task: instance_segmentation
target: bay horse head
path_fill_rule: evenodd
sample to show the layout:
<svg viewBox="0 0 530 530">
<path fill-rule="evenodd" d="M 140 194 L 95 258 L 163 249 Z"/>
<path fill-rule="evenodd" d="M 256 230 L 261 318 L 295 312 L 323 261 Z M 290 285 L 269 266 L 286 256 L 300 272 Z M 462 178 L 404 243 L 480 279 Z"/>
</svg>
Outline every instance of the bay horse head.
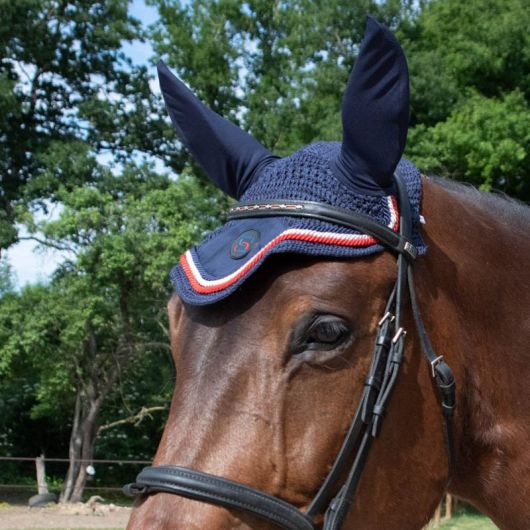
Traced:
<svg viewBox="0 0 530 530">
<path fill-rule="evenodd" d="M 463 474 L 479 461 L 466 452 L 475 441 L 466 438 L 465 422 L 478 423 L 469 401 L 477 398 L 459 391 L 455 418 L 455 387 L 451 364 L 457 382 L 470 380 L 456 349 L 470 341 L 461 308 L 473 300 L 474 291 L 464 286 L 454 295 L 461 268 L 454 258 L 461 255 L 457 217 L 467 223 L 470 206 L 454 200 L 454 193 L 423 178 L 403 156 L 409 115 L 409 83 L 405 56 L 394 35 L 370 17 L 363 43 L 345 92 L 342 105 L 343 142 L 310 144 L 287 158 L 278 158 L 249 135 L 205 106 L 160 62 L 160 84 L 172 122 L 187 147 L 214 183 L 240 202 L 231 208 L 228 222 L 183 256 L 171 274 L 177 293 L 169 303 L 170 334 L 177 379 L 169 417 L 152 467 L 144 469 L 127 491 L 140 496 L 127 529 L 207 530 L 285 528 L 291 530 L 418 529 L 426 524 L 447 487 L 487 509 L 476 493 L 480 479 L 472 483 Z M 424 326 L 419 305 L 428 318 Z M 420 233 L 424 215 L 429 223 Z"/>
</svg>

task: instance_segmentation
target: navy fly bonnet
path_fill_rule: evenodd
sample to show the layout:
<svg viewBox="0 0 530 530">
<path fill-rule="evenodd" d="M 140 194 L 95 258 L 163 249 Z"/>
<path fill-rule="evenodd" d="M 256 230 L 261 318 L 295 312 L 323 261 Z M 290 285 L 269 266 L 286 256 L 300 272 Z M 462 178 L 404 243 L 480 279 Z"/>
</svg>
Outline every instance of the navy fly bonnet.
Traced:
<svg viewBox="0 0 530 530">
<path fill-rule="evenodd" d="M 210 178 L 224 191 L 242 203 L 248 202 L 294 200 L 316 201 L 362 213 L 397 231 L 398 216 L 393 179 L 394 172 L 405 182 L 412 208 L 413 242 L 421 254 L 426 251 L 419 232 L 421 185 L 420 172 L 408 161 L 401 158 L 406 142 L 409 114 L 409 85 L 407 64 L 400 45 L 388 29 L 369 16 L 360 52 L 348 82 L 342 104 L 343 142 L 321 142 L 307 146 L 284 158 L 276 157 L 247 133 L 202 104 L 182 82 L 172 74 L 161 60 L 158 65 L 160 85 L 171 120 L 182 140 Z M 375 238 L 343 226 L 316 219 L 279 216 L 231 220 L 213 232 L 201 243 L 185 253 L 170 275 L 177 292 L 184 302 L 197 305 L 213 303 L 231 294 L 273 253 L 292 253 L 334 258 L 350 258 L 364 256 L 384 250 Z"/>
</svg>

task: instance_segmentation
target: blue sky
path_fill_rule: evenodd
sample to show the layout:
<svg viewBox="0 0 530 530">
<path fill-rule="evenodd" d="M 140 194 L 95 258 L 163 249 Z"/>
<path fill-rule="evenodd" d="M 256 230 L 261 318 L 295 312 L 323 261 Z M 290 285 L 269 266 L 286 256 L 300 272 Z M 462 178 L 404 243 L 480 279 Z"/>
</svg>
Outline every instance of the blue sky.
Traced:
<svg viewBox="0 0 530 530">
<path fill-rule="evenodd" d="M 146 27 L 154 23 L 157 19 L 157 12 L 155 8 L 151 6 L 147 6 L 143 0 L 133 0 L 130 5 L 130 14 L 141 21 L 144 27 Z M 134 41 L 133 43 L 126 43 L 123 47 L 124 51 L 133 59 L 136 64 L 143 64 L 147 63 L 154 53 L 151 47 L 148 43 L 142 43 L 138 41 Z"/>
<path fill-rule="evenodd" d="M 21 241 L 5 253 L 15 273 L 18 286 L 41 281 L 46 281 L 59 263 L 63 260 L 63 255 L 57 251 L 39 248 L 33 241 Z M 149 44 L 136 41 L 123 45 L 124 51 L 131 57 L 136 64 L 146 64 L 153 55 L 153 50 Z M 132 0 L 130 7 L 130 13 L 141 21 L 145 28 L 157 20 L 157 12 L 155 8 L 146 5 L 143 0 Z"/>
</svg>

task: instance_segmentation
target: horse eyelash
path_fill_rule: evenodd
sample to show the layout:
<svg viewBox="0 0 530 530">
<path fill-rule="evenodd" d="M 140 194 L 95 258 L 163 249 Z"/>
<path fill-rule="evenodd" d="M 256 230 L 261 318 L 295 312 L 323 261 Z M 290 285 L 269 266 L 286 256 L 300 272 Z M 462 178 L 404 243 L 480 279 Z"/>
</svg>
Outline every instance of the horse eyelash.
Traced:
<svg viewBox="0 0 530 530">
<path fill-rule="evenodd" d="M 310 337 L 313 332 L 320 326 L 324 326 L 329 328 L 330 334 L 335 334 L 339 335 L 348 330 L 347 329 L 343 322 L 335 320 L 332 321 L 320 320 L 317 319 L 308 329 L 308 337 Z"/>
</svg>

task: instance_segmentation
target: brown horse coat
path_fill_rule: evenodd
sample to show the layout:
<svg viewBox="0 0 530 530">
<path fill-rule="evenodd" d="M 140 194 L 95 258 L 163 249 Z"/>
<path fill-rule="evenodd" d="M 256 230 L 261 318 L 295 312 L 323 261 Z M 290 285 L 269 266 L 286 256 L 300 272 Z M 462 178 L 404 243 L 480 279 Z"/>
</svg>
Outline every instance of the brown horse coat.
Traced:
<svg viewBox="0 0 530 530">
<path fill-rule="evenodd" d="M 177 382 L 168 420 L 154 463 L 182 465 L 235 480 L 278 496 L 303 508 L 318 489 L 335 457 L 357 405 L 368 366 L 376 328 L 395 277 L 395 259 L 388 252 L 354 261 L 320 261 L 289 255 L 272 260 L 229 299 L 207 307 L 184 306 L 175 296 L 169 303 L 171 342 L 177 373 Z M 530 529 L 530 347 L 530 278 L 529 209 L 456 185 L 424 179 L 423 214 L 427 221 L 422 232 L 430 250 L 414 265 L 418 295 L 426 327 L 436 351 L 443 354 L 455 373 L 458 391 L 455 425 L 457 465 L 448 489 L 488 514 L 501 529 L 522 530 Z M 381 431 L 372 448 L 345 529 L 420 530 L 429 520 L 447 485 L 447 465 L 440 410 L 429 370 L 420 353 L 409 314 L 405 326 L 410 330 L 406 358 Z M 191 530 L 260 529 L 272 527 L 252 516 L 158 492 L 138 503 L 127 529 Z M 352 330 L 351 337 L 340 349 L 294 354 L 289 350 L 293 331 L 306 315 L 318 312 L 342 317 Z"/>
</svg>

